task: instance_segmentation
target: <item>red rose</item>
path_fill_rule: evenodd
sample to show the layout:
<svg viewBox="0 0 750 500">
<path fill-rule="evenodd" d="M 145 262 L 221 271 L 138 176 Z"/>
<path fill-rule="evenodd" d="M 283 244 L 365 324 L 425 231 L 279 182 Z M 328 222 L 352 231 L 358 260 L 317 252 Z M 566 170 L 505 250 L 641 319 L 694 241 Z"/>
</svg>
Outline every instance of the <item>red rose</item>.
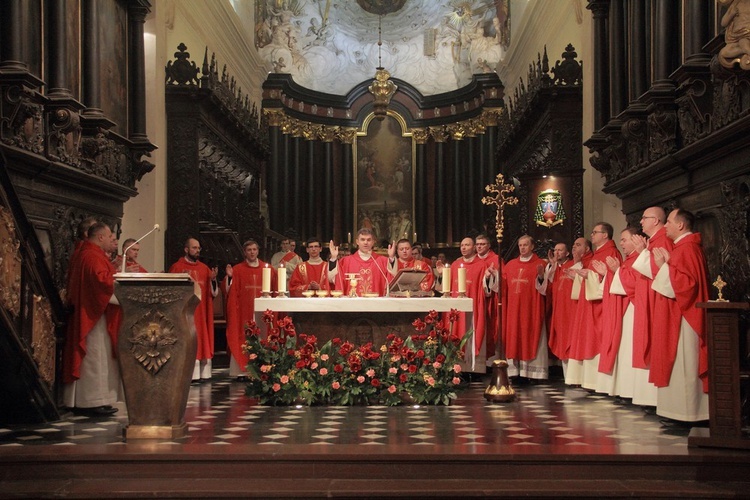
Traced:
<svg viewBox="0 0 750 500">
<path fill-rule="evenodd" d="M 296 367 L 299 369 L 301 369 L 305 367 L 306 365 L 306 361 L 304 360 L 299 360 L 298 362 L 297 360 Z"/>
<path fill-rule="evenodd" d="M 405 383 L 407 381 L 408 377 L 405 373 L 402 373 L 399 377 L 399 379 L 401 383 Z"/>
<path fill-rule="evenodd" d="M 409 365 L 408 371 L 411 373 L 415 373 L 417 370 L 417 366 L 415 365 Z"/>
<path fill-rule="evenodd" d="M 441 354 L 438 354 L 436 357 L 436 361 L 440 363 L 443 363 L 445 360 L 446 359 L 445 355 Z"/>
<path fill-rule="evenodd" d="M 380 379 L 374 378 L 376 379 L 372 379 L 371 384 L 371 385 L 375 387 L 379 387 L 381 384 L 379 380 Z"/>
<path fill-rule="evenodd" d="M 343 372 L 343 366 L 340 364 L 336 364 L 334 367 L 334 371 L 337 373 L 339 373 Z"/>
<path fill-rule="evenodd" d="M 425 354 L 424 350 L 420 349 L 416 352 L 416 357 L 418 358 L 422 358 L 426 355 Z"/>
</svg>

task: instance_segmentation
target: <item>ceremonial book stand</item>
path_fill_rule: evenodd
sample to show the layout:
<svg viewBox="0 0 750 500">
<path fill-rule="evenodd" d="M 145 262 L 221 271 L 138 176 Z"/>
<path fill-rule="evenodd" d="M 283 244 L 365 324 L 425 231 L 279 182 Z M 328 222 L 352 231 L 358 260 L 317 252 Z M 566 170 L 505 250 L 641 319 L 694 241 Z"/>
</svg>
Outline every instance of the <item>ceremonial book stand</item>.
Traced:
<svg viewBox="0 0 750 500">
<path fill-rule="evenodd" d="M 115 275 L 115 295 L 121 306 L 123 317 L 117 341 L 118 360 L 124 388 L 128 415 L 128 425 L 124 432 L 126 439 L 172 439 L 186 436 L 187 426 L 184 420 L 191 379 L 196 357 L 197 345 L 193 315 L 201 296 L 200 287 L 191 280 L 187 274 L 151 273 L 122 273 Z"/>
</svg>

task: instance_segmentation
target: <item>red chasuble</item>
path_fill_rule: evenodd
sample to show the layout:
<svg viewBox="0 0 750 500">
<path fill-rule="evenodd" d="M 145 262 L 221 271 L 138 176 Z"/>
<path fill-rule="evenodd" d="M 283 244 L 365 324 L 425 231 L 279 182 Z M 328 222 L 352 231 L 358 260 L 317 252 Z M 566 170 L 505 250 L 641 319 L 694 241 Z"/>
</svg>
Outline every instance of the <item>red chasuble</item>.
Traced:
<svg viewBox="0 0 750 500">
<path fill-rule="evenodd" d="M 466 295 L 473 299 L 474 344 L 475 348 L 475 354 L 479 353 L 485 340 L 486 322 L 485 314 L 486 304 L 483 282 L 486 265 L 484 260 L 476 257 L 470 262 L 466 262 L 462 256 L 451 264 L 451 291 L 452 297 L 458 297 L 458 270 L 462 263 L 466 269 Z M 460 338 L 466 331 L 466 324 L 465 313 L 459 313 L 458 323 L 454 325 L 453 335 Z"/>
<path fill-rule="evenodd" d="M 603 303 L 604 317 L 602 337 L 601 352 L 598 369 L 599 372 L 608 374 L 612 373 L 620 346 L 622 335 L 622 320 L 630 301 L 627 295 L 625 296 L 608 293 L 614 278 L 614 273 L 608 271 L 604 287 Z M 623 268 L 632 270 L 632 265 L 638 255 L 636 252 L 632 252 L 625 260 L 620 267 L 622 275 Z M 620 361 L 629 363 L 632 360 L 622 360 Z"/>
<path fill-rule="evenodd" d="M 552 311 L 548 334 L 549 338 L 548 344 L 551 351 L 559 360 L 567 360 L 569 357 L 571 325 L 575 315 L 576 301 L 571 299 L 573 280 L 567 277 L 565 272 L 576 263 L 572 259 L 557 267 L 551 284 L 547 290 L 548 301 L 551 294 Z"/>
<path fill-rule="evenodd" d="M 254 302 L 256 298 L 261 296 L 262 286 L 262 271 L 267 265 L 258 258 L 258 267 L 252 267 L 245 261 L 233 266 L 233 274 L 227 298 L 227 324 L 226 333 L 228 346 L 233 357 L 244 372 L 248 362 L 248 356 L 243 352 L 242 347 L 246 339 L 245 334 L 245 328 L 254 318 Z M 275 269 L 271 268 L 271 287 L 274 291 L 277 281 Z"/>
<path fill-rule="evenodd" d="M 582 360 L 593 359 L 600 351 L 603 326 L 603 311 L 602 300 L 586 300 L 586 287 L 582 284 L 572 330 L 571 347 L 569 357 L 576 360 Z M 606 258 L 610 256 L 622 262 L 621 254 L 612 240 L 609 240 L 594 252 L 588 262 L 583 267 L 597 273 L 590 264 L 594 259 L 606 263 Z"/>
<path fill-rule="evenodd" d="M 68 290 L 68 299 L 73 309 L 69 321 L 63 357 L 63 383 L 68 384 L 80 378 L 81 363 L 86 354 L 86 337 L 104 313 L 107 319 L 107 330 L 111 340 L 113 352 L 116 348 L 119 325 L 119 306 L 108 303 L 114 291 L 114 282 L 113 275 L 115 271 L 108 257 L 99 246 L 85 240 L 80 246 L 75 262 L 71 262 L 69 273 L 72 288 Z"/>
<path fill-rule="evenodd" d="M 510 359 L 522 361 L 529 361 L 536 359 L 544 317 L 544 297 L 536 290 L 536 281 L 538 274 L 538 266 L 544 266 L 546 262 L 533 253 L 531 257 L 526 263 L 518 257 L 505 264 L 502 271 L 502 334 L 506 357 Z"/>
<path fill-rule="evenodd" d="M 170 273 L 188 273 L 193 281 L 199 284 L 201 291 L 201 301 L 196 307 L 194 314 L 194 323 L 196 328 L 197 348 L 196 360 L 213 359 L 214 351 L 213 297 L 211 285 L 210 270 L 205 264 L 199 261 L 195 262 L 190 262 L 183 257 L 171 266 L 169 270 Z"/>
<path fill-rule="evenodd" d="M 330 290 L 330 284 L 328 280 L 328 263 L 326 260 L 316 264 L 306 261 L 296 267 L 291 277 L 289 284 L 289 288 L 290 296 L 295 297 L 301 297 L 303 292 L 308 290 L 311 283 L 315 282 L 319 284 L 321 290 Z"/>
<path fill-rule="evenodd" d="M 699 375 L 702 380 L 704 392 L 708 392 L 708 364 L 704 309 L 696 307 L 696 303 L 707 301 L 709 296 L 708 289 L 706 260 L 702 248 L 702 241 L 699 233 L 692 233 L 684 237 L 675 244 L 668 263 L 670 281 L 677 299 L 667 299 L 676 305 L 676 309 L 698 335 L 700 341 L 699 364 Z M 658 387 L 666 387 L 669 383 L 676 355 L 679 333 L 679 328 L 662 332 L 654 330 L 651 364 L 651 381 Z"/>
<path fill-rule="evenodd" d="M 435 278 L 431 267 L 422 260 L 411 259 L 407 262 L 403 262 L 399 259 L 397 259 L 397 271 L 403 269 L 414 269 L 423 270 L 428 273 L 420 285 L 420 289 L 423 291 L 431 291 Z"/>
<path fill-rule="evenodd" d="M 633 358 L 634 366 L 638 368 L 649 368 L 652 339 L 655 333 L 679 329 L 680 321 L 680 313 L 670 304 L 671 300 L 651 289 L 652 279 L 640 274 L 640 278 L 636 285 L 636 293 L 637 301 L 635 305 Z M 648 248 L 651 252 L 656 248 L 663 248 L 671 253 L 674 247 L 673 242 L 666 235 L 666 231 L 663 226 L 649 239 Z M 651 274 L 655 277 L 658 272 L 652 252 L 650 259 Z M 643 304 L 639 311 L 638 304 Z"/>
<path fill-rule="evenodd" d="M 485 298 L 486 304 L 486 334 L 487 357 L 494 355 L 496 348 L 498 332 L 500 328 L 498 321 L 498 313 L 499 297 L 497 293 L 491 292 L 489 296 Z M 485 262 L 485 267 L 489 267 L 494 264 L 494 268 L 500 270 L 499 257 L 493 250 L 489 250 L 484 258 L 477 256 Z"/>
<path fill-rule="evenodd" d="M 375 293 L 382 297 L 386 294 L 387 285 L 393 277 L 387 270 L 388 262 L 388 258 L 374 253 L 371 254 L 371 258 L 367 260 L 363 260 L 358 251 L 353 254 L 344 257 L 338 260 L 338 269 L 335 280 L 335 289 L 344 291 L 344 295 L 350 294 L 350 284 L 345 275 L 350 273 L 357 274 L 360 279 L 357 281 L 356 292 L 358 296 L 363 296 L 366 294 Z"/>
<path fill-rule="evenodd" d="M 145 268 L 135 261 L 128 259 L 125 272 L 142 273 L 146 273 L 148 272 Z M 116 272 L 122 272 L 122 256 L 118 255 L 113 262 L 114 267 Z"/>
</svg>

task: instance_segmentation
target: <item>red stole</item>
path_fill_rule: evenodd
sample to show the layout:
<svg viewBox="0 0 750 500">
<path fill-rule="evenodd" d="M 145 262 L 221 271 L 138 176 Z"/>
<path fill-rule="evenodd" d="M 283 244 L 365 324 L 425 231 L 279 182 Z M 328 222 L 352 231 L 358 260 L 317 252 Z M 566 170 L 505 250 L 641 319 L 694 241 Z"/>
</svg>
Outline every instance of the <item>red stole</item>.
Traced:
<svg viewBox="0 0 750 500">
<path fill-rule="evenodd" d="M 385 295 L 387 286 L 393 276 L 388 272 L 388 258 L 374 253 L 371 254 L 371 258 L 367 260 L 361 258 L 359 251 L 350 255 L 341 258 L 338 263 L 338 269 L 335 280 L 335 289 L 344 291 L 344 295 L 350 294 L 350 284 L 345 274 L 356 274 L 360 278 L 357 282 L 356 287 L 356 292 L 358 296 L 363 296 L 366 294 L 375 293 L 381 296 Z"/>
<path fill-rule="evenodd" d="M 502 333 L 506 357 L 514 360 L 529 361 L 536 358 L 544 317 L 544 298 L 536 289 L 536 282 L 538 274 L 538 266 L 544 266 L 546 262 L 533 253 L 531 257 L 526 263 L 518 257 L 505 264 L 502 271 Z"/>
<path fill-rule="evenodd" d="M 611 374 L 614 368 L 622 337 L 622 322 L 624 314 L 630 302 L 628 296 L 613 294 L 609 292 L 614 277 L 614 273 L 608 271 L 605 282 L 603 298 L 604 318 L 602 335 L 601 354 L 599 362 L 598 371 L 602 373 Z M 632 252 L 625 260 L 620 267 L 622 273 L 622 268 L 628 268 L 632 269 L 632 265 L 638 255 L 636 252 Z M 622 360 L 620 361 L 629 363 L 632 360 Z"/>
<path fill-rule="evenodd" d="M 487 352 L 488 357 L 493 356 L 496 350 L 498 334 L 500 328 L 498 315 L 499 297 L 497 292 L 491 292 L 489 296 L 485 298 L 486 304 L 486 328 L 487 334 L 486 338 Z M 489 250 L 483 258 L 478 256 L 480 259 L 484 260 L 486 267 L 494 266 L 500 272 L 499 256 L 493 250 Z"/>
<path fill-rule="evenodd" d="M 476 257 L 470 262 L 465 261 L 463 256 L 452 263 L 451 268 L 451 291 L 452 297 L 458 297 L 458 270 L 461 265 L 466 269 L 466 295 L 473 299 L 473 313 L 474 331 L 473 335 L 475 350 L 475 354 L 479 353 L 483 344 L 485 337 L 485 310 L 486 306 L 483 282 L 486 263 L 481 259 Z M 465 313 L 459 313 L 458 321 L 454 325 L 453 335 L 457 337 L 462 336 L 466 331 L 466 324 Z"/>
<path fill-rule="evenodd" d="M 108 303 L 114 291 L 114 268 L 106 255 L 100 247 L 88 241 L 83 241 L 69 271 L 69 277 L 72 288 L 68 290 L 68 299 L 73 308 L 69 321 L 63 356 L 63 383 L 69 384 L 80 378 L 81 363 L 86 353 L 86 337 L 102 316 L 106 314 L 108 333 L 112 342 L 113 356 L 116 349 L 120 318 L 118 306 Z"/>
<path fill-rule="evenodd" d="M 558 359 L 567 360 L 569 356 L 570 344 L 570 334 L 571 324 L 575 316 L 576 301 L 571 298 L 573 280 L 567 277 L 565 272 L 576 263 L 571 259 L 556 268 L 552 283 L 547 290 L 548 301 L 552 302 L 552 311 L 548 336 L 548 344 L 551 351 Z"/>
<path fill-rule="evenodd" d="M 302 292 L 307 291 L 311 282 L 317 282 L 322 290 L 330 290 L 330 284 L 328 280 L 328 263 L 326 260 L 316 264 L 306 261 L 297 266 L 293 273 L 289 283 L 289 287 L 290 295 L 296 297 L 302 297 Z"/>
<path fill-rule="evenodd" d="M 602 300 L 586 300 L 586 286 L 582 284 L 575 316 L 570 353 L 570 358 L 577 360 L 593 359 L 600 351 L 603 326 L 603 311 Z M 612 240 L 609 240 L 594 252 L 588 260 L 584 259 L 584 268 L 596 273 L 591 265 L 591 261 L 596 260 L 606 263 L 606 258 L 610 256 L 621 262 L 623 258 Z"/>
<path fill-rule="evenodd" d="M 227 343 L 232 356 L 244 372 L 248 362 L 247 354 L 243 352 L 242 346 L 246 340 L 245 329 L 254 319 L 254 302 L 256 298 L 261 296 L 262 286 L 262 273 L 265 266 L 264 262 L 258 259 L 258 267 L 251 266 L 245 261 L 233 266 L 233 275 L 227 298 Z M 273 291 L 277 283 L 276 270 L 271 267 L 271 287 Z"/>
<path fill-rule="evenodd" d="M 210 270 L 205 264 L 199 261 L 191 262 L 182 257 L 168 269 L 170 273 L 188 273 L 194 282 L 198 283 L 201 289 L 201 301 L 196 307 L 193 314 L 196 331 L 197 345 L 197 350 L 196 359 L 200 360 L 213 358 L 214 350 L 214 323 L 213 298 L 211 285 Z"/>
</svg>

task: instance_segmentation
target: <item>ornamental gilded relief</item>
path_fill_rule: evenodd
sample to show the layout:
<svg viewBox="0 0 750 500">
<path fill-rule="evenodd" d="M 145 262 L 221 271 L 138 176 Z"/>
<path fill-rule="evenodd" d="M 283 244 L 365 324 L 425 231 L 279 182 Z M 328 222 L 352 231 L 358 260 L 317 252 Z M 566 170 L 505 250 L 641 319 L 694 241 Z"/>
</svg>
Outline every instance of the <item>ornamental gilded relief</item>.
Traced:
<svg viewBox="0 0 750 500">
<path fill-rule="evenodd" d="M 52 316 L 50 302 L 46 297 L 34 294 L 33 299 L 33 311 L 32 346 L 33 357 L 38 366 L 39 372 L 43 380 L 52 388 L 55 380 L 55 331 Z"/>
<path fill-rule="evenodd" d="M 21 279 L 21 266 L 20 243 L 16 236 L 15 227 L 11 213 L 4 207 L 0 207 L 0 304 L 16 318 L 20 313 Z"/>
<path fill-rule="evenodd" d="M 131 327 L 132 335 L 128 341 L 132 344 L 130 349 L 135 358 L 151 375 L 155 375 L 172 357 L 173 346 L 178 341 L 173 323 L 165 316 L 153 308 L 149 313 L 145 314 L 138 322 Z"/>
</svg>

